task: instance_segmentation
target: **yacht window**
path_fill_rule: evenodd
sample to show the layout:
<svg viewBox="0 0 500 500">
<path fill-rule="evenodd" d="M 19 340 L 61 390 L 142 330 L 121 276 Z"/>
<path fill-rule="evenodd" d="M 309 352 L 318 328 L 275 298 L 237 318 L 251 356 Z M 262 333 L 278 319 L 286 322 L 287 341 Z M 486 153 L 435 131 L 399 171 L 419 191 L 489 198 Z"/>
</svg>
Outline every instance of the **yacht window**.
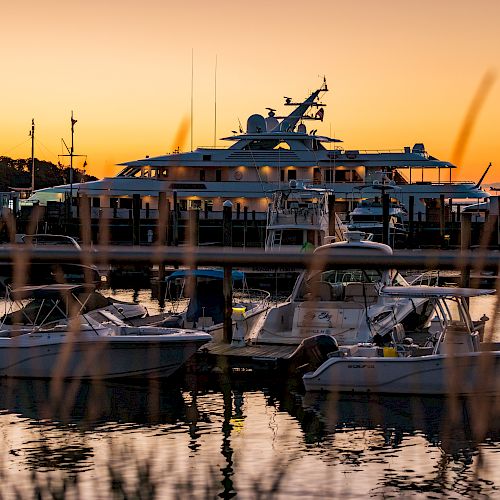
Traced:
<svg viewBox="0 0 500 500">
<path fill-rule="evenodd" d="M 183 199 L 185 200 L 179 200 L 179 206 L 181 211 L 186 211 L 187 209 L 187 200 Z"/>
<path fill-rule="evenodd" d="M 321 170 L 318 168 L 314 168 L 313 173 L 313 183 L 316 184 L 321 184 Z"/>
<path fill-rule="evenodd" d="M 140 167 L 136 167 L 128 166 L 119 173 L 118 176 L 133 177 L 139 176 L 141 172 L 141 168 Z"/>
<path fill-rule="evenodd" d="M 202 200 L 190 200 L 189 204 L 191 209 L 196 210 L 201 210 Z"/>
<path fill-rule="evenodd" d="M 132 199 L 130 198 L 120 198 L 119 201 L 119 208 L 124 209 L 132 209 Z"/>
<path fill-rule="evenodd" d="M 110 198 L 110 208 L 118 208 L 118 198 Z"/>
<path fill-rule="evenodd" d="M 216 175 L 216 182 L 221 182 L 222 178 L 222 171 L 221 169 L 217 169 L 215 173 Z"/>
<path fill-rule="evenodd" d="M 364 215 L 352 215 L 351 218 L 353 222 L 374 222 L 380 221 L 382 216 L 370 215 L 366 215 L 362 214 Z"/>
<path fill-rule="evenodd" d="M 160 167 L 162 168 L 158 168 L 158 178 L 168 178 L 168 169 L 165 167 Z"/>
<path fill-rule="evenodd" d="M 303 229 L 297 230 L 290 229 L 288 230 L 283 230 L 282 233 L 281 245 L 301 245 L 304 243 L 303 238 Z"/>
<path fill-rule="evenodd" d="M 204 154 L 203 157 L 203 161 L 211 161 L 211 155 L 209 154 Z"/>
<path fill-rule="evenodd" d="M 350 170 L 336 170 L 335 173 L 335 181 L 338 182 L 349 182 L 351 181 Z"/>
<path fill-rule="evenodd" d="M 208 212 L 212 212 L 213 210 L 213 200 L 205 200 L 205 210 Z"/>
<path fill-rule="evenodd" d="M 324 170 L 324 176 L 325 182 L 329 183 L 334 182 L 334 169 L 330 168 Z"/>
<path fill-rule="evenodd" d="M 294 169 L 289 169 L 287 172 L 288 177 L 288 181 L 292 180 L 296 180 L 297 178 L 297 171 Z"/>
<path fill-rule="evenodd" d="M 283 182 L 285 181 L 285 171 L 282 169 L 280 169 L 280 181 Z"/>
<path fill-rule="evenodd" d="M 351 181 L 354 182 L 361 182 L 362 180 L 362 178 L 356 170 L 352 170 L 351 173 Z"/>
<path fill-rule="evenodd" d="M 201 169 L 199 173 L 200 174 L 199 176 L 199 180 L 201 181 L 205 181 L 206 179 L 206 175 L 204 174 L 206 174 L 205 170 Z"/>
<path fill-rule="evenodd" d="M 100 197 L 93 197 L 92 200 L 92 207 L 97 208 L 99 208 L 101 206 L 100 203 Z"/>
</svg>

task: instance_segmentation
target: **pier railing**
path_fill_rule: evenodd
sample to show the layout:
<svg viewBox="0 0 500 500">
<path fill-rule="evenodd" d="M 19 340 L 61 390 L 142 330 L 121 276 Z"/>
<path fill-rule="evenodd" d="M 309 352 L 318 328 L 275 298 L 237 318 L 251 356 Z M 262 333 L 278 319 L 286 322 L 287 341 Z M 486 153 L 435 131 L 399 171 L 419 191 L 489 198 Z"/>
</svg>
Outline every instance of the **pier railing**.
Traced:
<svg viewBox="0 0 500 500">
<path fill-rule="evenodd" d="M 174 265 L 210 265 L 224 268 L 228 267 L 256 265 L 279 269 L 286 265 L 303 269 L 314 268 L 319 259 L 315 254 L 309 253 L 290 252 L 270 253 L 261 249 L 217 248 L 209 248 L 185 246 L 172 247 L 168 246 L 82 246 L 81 251 L 75 248 L 62 246 L 47 246 L 39 247 L 22 244 L 0 245 L 0 262 L 18 262 L 22 260 L 41 263 L 48 262 L 107 264 L 157 264 L 162 263 Z M 406 250 L 395 250 L 393 255 L 375 255 L 371 252 L 353 254 L 349 251 L 336 253 L 335 262 L 328 262 L 331 267 L 346 268 L 354 266 L 362 268 L 378 267 L 382 269 L 419 269 L 423 270 L 448 269 L 487 271 L 500 271 L 500 252 L 483 249 L 459 251 L 435 250 L 412 251 Z"/>
</svg>

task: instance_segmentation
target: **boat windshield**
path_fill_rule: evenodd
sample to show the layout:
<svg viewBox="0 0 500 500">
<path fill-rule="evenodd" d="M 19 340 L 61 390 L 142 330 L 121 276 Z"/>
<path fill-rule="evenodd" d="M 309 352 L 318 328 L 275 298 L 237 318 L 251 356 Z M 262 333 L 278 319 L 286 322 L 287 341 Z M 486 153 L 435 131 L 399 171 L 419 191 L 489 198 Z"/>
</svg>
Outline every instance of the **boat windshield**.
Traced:
<svg viewBox="0 0 500 500">
<path fill-rule="evenodd" d="M 321 273 L 319 281 L 322 281 L 332 283 L 351 283 L 355 282 L 364 283 L 379 283 L 382 279 L 382 271 L 375 269 L 337 269 L 335 270 L 331 270 Z"/>
<path fill-rule="evenodd" d="M 408 286 L 407 282 L 401 274 L 395 270 L 390 270 L 388 274 L 378 269 L 333 269 L 316 274 L 308 279 L 309 283 L 317 281 L 327 282 L 332 284 L 337 283 L 378 283 L 387 281 L 393 286 Z"/>
</svg>

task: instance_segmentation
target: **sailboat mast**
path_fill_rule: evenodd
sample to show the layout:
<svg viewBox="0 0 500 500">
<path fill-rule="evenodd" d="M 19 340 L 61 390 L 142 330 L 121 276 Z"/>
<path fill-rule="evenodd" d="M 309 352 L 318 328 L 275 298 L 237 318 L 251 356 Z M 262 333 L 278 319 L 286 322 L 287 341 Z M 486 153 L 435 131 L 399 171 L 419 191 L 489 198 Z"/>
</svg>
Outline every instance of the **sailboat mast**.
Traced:
<svg viewBox="0 0 500 500">
<path fill-rule="evenodd" d="M 31 136 L 31 192 L 33 195 L 35 188 L 35 167 L 34 148 L 35 126 L 34 119 L 32 119 Z"/>
<path fill-rule="evenodd" d="M 214 83 L 214 148 L 216 147 L 217 133 L 217 56 L 216 54 L 215 61 Z"/>
</svg>

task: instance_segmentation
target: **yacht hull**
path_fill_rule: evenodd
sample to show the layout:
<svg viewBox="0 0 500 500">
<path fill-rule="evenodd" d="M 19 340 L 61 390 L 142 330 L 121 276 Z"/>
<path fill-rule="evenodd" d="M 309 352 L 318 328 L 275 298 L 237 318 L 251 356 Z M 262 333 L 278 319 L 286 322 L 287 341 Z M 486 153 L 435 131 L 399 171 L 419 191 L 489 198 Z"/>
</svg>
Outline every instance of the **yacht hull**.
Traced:
<svg viewBox="0 0 500 500">
<path fill-rule="evenodd" d="M 0 376 L 22 378 L 61 378 L 106 379 L 138 377 L 166 377 L 172 374 L 178 369 L 196 352 L 198 348 L 209 340 L 209 335 L 196 333 L 171 335 L 159 335 L 155 338 L 136 336 L 122 337 L 118 336 L 88 337 L 68 341 L 64 335 L 40 335 L 33 334 L 7 339 L 0 339 Z"/>
<path fill-rule="evenodd" d="M 500 351 L 493 352 L 457 354 L 448 356 L 440 354 L 417 357 L 372 357 L 333 357 L 324 362 L 316 371 L 307 373 L 302 377 L 306 391 L 359 392 L 366 392 L 412 394 L 448 394 L 491 393 L 499 391 L 500 363 Z"/>
</svg>

